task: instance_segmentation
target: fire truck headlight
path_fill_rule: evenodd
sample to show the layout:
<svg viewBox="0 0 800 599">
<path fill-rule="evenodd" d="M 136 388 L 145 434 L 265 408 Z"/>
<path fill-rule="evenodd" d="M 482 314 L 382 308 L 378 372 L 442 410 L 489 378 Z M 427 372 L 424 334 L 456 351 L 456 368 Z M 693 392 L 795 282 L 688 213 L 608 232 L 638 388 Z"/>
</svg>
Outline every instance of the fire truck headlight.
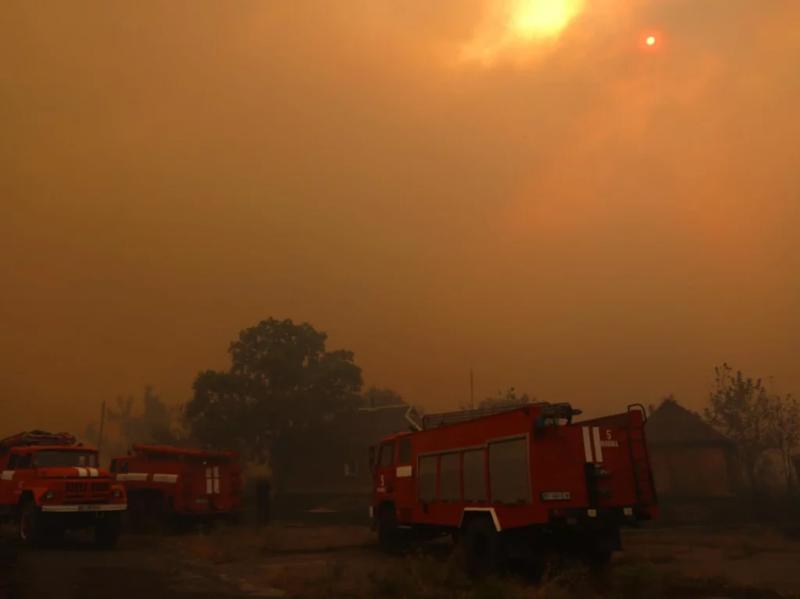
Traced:
<svg viewBox="0 0 800 599">
<path fill-rule="evenodd" d="M 51 500 L 55 498 L 55 492 L 51 490 L 50 490 L 46 492 L 45 492 L 42 497 L 43 500 L 47 501 Z"/>
</svg>

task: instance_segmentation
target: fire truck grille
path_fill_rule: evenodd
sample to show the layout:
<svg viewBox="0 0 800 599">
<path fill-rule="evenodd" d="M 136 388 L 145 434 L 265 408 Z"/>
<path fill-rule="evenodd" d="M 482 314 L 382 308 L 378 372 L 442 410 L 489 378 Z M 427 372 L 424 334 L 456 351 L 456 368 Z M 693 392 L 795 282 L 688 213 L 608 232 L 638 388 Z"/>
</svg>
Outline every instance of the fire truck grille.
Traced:
<svg viewBox="0 0 800 599">
<path fill-rule="evenodd" d="M 67 495 L 82 495 L 86 493 L 89 484 L 82 482 L 67 482 L 65 486 L 65 491 Z"/>
<path fill-rule="evenodd" d="M 110 482 L 66 482 L 64 500 L 67 503 L 90 503 L 103 502 L 107 501 L 110 491 Z"/>
</svg>

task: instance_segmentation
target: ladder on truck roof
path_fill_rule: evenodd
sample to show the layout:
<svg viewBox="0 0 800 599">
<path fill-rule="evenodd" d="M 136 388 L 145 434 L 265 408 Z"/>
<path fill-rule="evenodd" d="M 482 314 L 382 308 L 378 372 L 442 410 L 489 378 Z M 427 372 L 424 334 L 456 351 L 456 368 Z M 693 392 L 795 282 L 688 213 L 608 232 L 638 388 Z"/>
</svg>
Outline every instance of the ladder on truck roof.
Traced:
<svg viewBox="0 0 800 599">
<path fill-rule="evenodd" d="M 565 402 L 559 403 L 538 402 L 532 403 L 470 409 L 424 415 L 422 419 L 422 430 L 427 430 L 438 427 L 470 421 L 493 415 L 509 412 L 531 407 L 539 408 L 541 417 L 547 419 L 564 419 L 571 422 L 572 416 L 580 414 L 580 410 L 572 408 L 571 404 Z"/>
<path fill-rule="evenodd" d="M 635 426 L 631 418 L 628 419 L 629 456 L 634 477 L 634 482 L 638 505 L 654 505 L 658 503 L 645 435 L 644 426 L 647 421 L 647 414 L 643 404 L 632 404 L 627 407 L 628 414 L 635 411 L 641 412 L 641 425 Z"/>
<path fill-rule="evenodd" d="M 51 433 L 39 430 L 33 430 L 20 433 L 0 440 L 0 451 L 4 451 L 13 447 L 24 446 L 49 445 L 75 445 L 77 441 L 75 437 L 68 433 Z"/>
</svg>

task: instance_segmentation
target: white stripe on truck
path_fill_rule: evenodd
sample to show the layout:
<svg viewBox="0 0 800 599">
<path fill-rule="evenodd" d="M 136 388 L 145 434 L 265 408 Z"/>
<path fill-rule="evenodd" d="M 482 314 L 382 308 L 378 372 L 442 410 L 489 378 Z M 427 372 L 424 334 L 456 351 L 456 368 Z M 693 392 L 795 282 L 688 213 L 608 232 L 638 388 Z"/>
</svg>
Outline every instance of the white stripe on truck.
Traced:
<svg viewBox="0 0 800 599">
<path fill-rule="evenodd" d="M 600 440 L 600 427 L 593 427 L 593 431 L 594 449 L 595 454 L 596 462 L 600 463 L 603 461 L 603 457 L 602 448 Z"/>
<path fill-rule="evenodd" d="M 585 460 L 587 463 L 593 461 L 591 442 L 590 436 L 589 427 L 584 426 L 582 429 L 583 441 L 583 445 L 585 456 Z"/>
<path fill-rule="evenodd" d="M 177 474 L 157 473 L 153 473 L 152 478 L 153 482 L 172 483 L 176 483 L 178 476 Z"/>
<path fill-rule="evenodd" d="M 149 473 L 119 473 L 116 477 L 117 481 L 146 481 Z"/>
<path fill-rule="evenodd" d="M 126 504 L 82 504 L 78 505 L 43 505 L 41 508 L 42 512 L 95 512 L 118 511 L 122 511 L 126 510 L 127 506 Z"/>
</svg>

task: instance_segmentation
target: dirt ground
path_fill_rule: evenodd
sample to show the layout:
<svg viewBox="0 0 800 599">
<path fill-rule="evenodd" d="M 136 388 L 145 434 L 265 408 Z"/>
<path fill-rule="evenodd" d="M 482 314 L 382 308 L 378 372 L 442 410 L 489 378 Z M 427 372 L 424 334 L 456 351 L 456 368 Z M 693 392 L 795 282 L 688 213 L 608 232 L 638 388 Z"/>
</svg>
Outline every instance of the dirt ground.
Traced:
<svg viewBox="0 0 800 599">
<path fill-rule="evenodd" d="M 800 543 L 774 531 L 758 527 L 721 530 L 702 528 L 631 530 L 624 535 L 625 551 L 616 555 L 609 569 L 598 573 L 576 563 L 555 563 L 542 578 L 532 579 L 521 569 L 476 582 L 464 577 L 450 543 L 433 544 L 411 555 L 386 557 L 377 550 L 373 534 L 361 527 L 278 525 L 259 530 L 229 528 L 178 535 L 125 535 L 115 551 L 97 551 L 80 535 L 72 536 L 59 546 L 34 550 L 20 549 L 6 540 L 0 548 L 0 598 L 29 599 L 159 598 L 168 597 L 195 599 L 254 597 L 287 597 L 487 598 L 651 597 L 800 597 Z"/>
</svg>

